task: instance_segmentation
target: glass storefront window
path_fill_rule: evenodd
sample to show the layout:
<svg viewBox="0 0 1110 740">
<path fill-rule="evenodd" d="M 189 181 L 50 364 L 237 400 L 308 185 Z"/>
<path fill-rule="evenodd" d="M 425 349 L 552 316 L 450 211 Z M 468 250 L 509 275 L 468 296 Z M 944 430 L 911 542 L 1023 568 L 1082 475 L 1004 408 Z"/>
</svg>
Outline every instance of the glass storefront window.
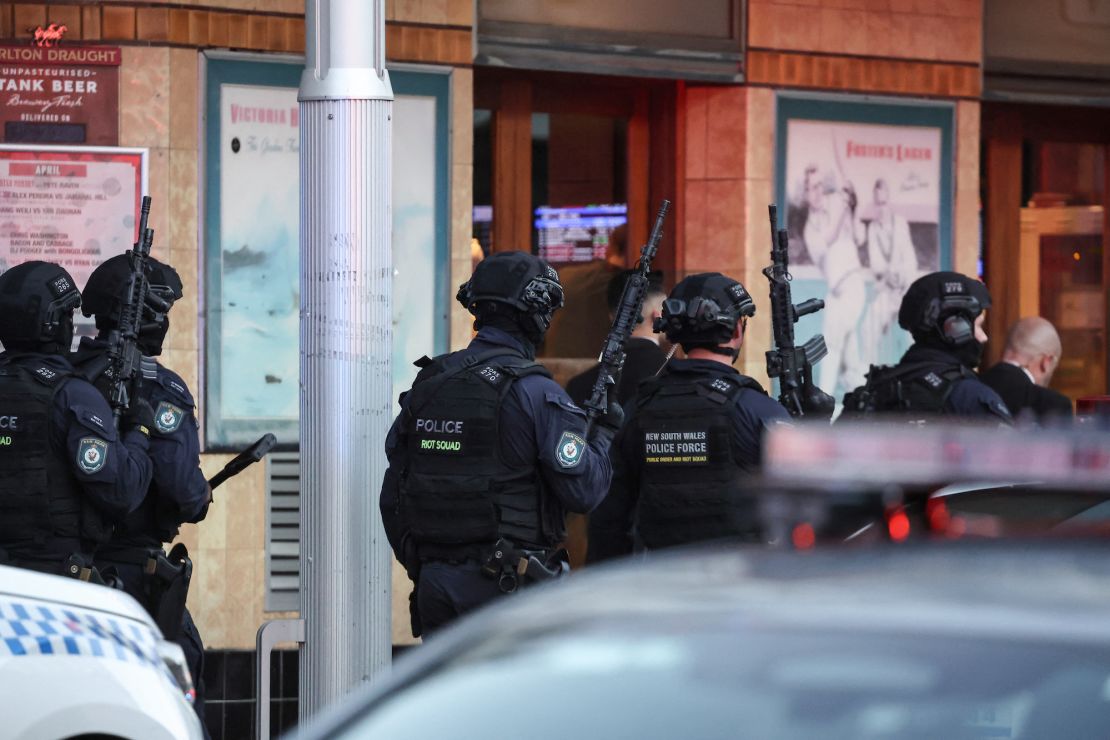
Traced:
<svg viewBox="0 0 1110 740">
<path fill-rule="evenodd" d="M 566 295 L 566 305 L 555 317 L 541 353 L 549 357 L 593 357 L 598 353 L 608 327 L 607 288 L 612 277 L 624 267 L 627 226 L 627 119 L 609 116 L 571 113 L 532 113 L 532 251 L 558 267 Z"/>
<path fill-rule="evenodd" d="M 1079 232 L 1100 228 L 1097 233 L 1046 234 L 1040 235 L 1040 314 L 1055 325 L 1061 337 L 1062 357 L 1053 378 L 1052 387 L 1074 399 L 1087 395 L 1098 395 L 1105 391 L 1107 372 L 1106 312 L 1101 225 L 1101 208 L 1062 208 L 1052 210 L 1061 212 L 1061 224 L 1069 230 Z"/>
<path fill-rule="evenodd" d="M 1104 393 L 1107 381 L 1106 288 L 1104 281 L 1104 218 L 1106 146 L 1089 143 L 1028 141 L 1025 147 L 1028 164 L 1025 199 L 1028 207 L 1022 210 L 1022 247 L 1038 266 L 1036 312 L 1056 325 L 1062 341 L 1062 358 L 1052 380 L 1052 387 L 1073 398 Z"/>
</svg>

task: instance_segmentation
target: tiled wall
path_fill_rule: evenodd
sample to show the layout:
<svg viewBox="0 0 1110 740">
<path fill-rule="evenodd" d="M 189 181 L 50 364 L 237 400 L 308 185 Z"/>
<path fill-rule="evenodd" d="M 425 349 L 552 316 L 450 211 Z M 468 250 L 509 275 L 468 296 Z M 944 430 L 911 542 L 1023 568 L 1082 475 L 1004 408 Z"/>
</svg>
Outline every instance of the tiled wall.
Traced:
<svg viewBox="0 0 1110 740">
<path fill-rule="evenodd" d="M 685 96 L 686 133 L 685 150 L 685 212 L 683 222 L 685 245 L 684 274 L 714 270 L 737 273 L 742 272 L 744 261 L 744 180 L 746 173 L 746 137 L 748 89 L 743 87 L 689 87 Z"/>
<path fill-rule="evenodd" d="M 251 740 L 256 734 L 256 700 L 254 695 L 255 673 L 257 667 L 256 652 L 252 650 L 221 650 L 205 652 L 205 682 L 206 700 L 205 723 L 213 740 Z M 298 723 L 299 656 L 298 650 L 273 650 L 270 668 L 270 738 L 287 735 Z M 394 661 L 409 648 L 394 646 L 393 653 Z"/>
<path fill-rule="evenodd" d="M 745 239 L 750 255 L 741 279 L 757 299 L 767 295 L 767 281 L 761 271 L 769 262 L 771 238 L 767 207 L 774 199 L 774 142 L 775 112 L 774 91 L 764 88 L 753 88 L 748 89 L 745 144 L 749 165 L 746 172 Z M 764 349 L 772 346 L 770 311 L 761 311 L 749 322 L 745 349 L 740 360 L 740 370 L 770 387 L 766 372 Z"/>
<path fill-rule="evenodd" d="M 748 87 L 693 87 L 688 87 L 679 101 L 684 118 L 683 143 L 685 185 L 682 224 L 684 232 L 683 262 L 675 279 L 694 272 L 717 271 L 736 277 L 758 296 L 765 281 L 759 271 L 764 265 L 769 244 L 766 206 L 772 199 L 774 102 L 772 90 Z M 761 349 L 770 343 L 769 311 L 761 311 L 748 323 L 748 335 L 738 364 L 741 371 L 766 383 L 765 361 Z"/>
<path fill-rule="evenodd" d="M 255 671 L 257 664 L 255 651 L 251 650 L 208 651 L 205 657 L 205 689 L 206 693 L 205 722 L 212 740 L 248 740 L 255 737 L 256 727 Z M 299 653 L 295 650 L 275 650 L 271 655 L 270 678 L 271 695 L 270 706 L 270 738 L 276 738 L 296 727 L 298 717 Z"/>
<path fill-rule="evenodd" d="M 956 157 L 953 267 L 956 271 L 973 276 L 977 275 L 978 267 L 980 236 L 980 103 L 976 101 L 959 101 L 956 106 L 955 152 Z"/>
<path fill-rule="evenodd" d="M 982 56 L 982 0 L 749 0 L 749 47 L 823 53 L 979 63 Z"/>
<path fill-rule="evenodd" d="M 747 78 L 750 83 L 778 87 L 849 90 L 973 99 L 981 92 L 982 31 L 982 9 L 980 0 L 751 0 L 749 7 Z"/>
<path fill-rule="evenodd" d="M 67 41 L 184 45 L 196 48 L 233 48 L 242 50 L 303 53 L 305 43 L 304 0 L 178 0 L 174 2 L 0 2 L 0 38 L 27 39 L 36 26 L 54 23 L 67 25 Z M 390 60 L 468 65 L 473 59 L 472 34 L 474 1 L 470 0 L 388 0 L 386 38 Z"/>
</svg>

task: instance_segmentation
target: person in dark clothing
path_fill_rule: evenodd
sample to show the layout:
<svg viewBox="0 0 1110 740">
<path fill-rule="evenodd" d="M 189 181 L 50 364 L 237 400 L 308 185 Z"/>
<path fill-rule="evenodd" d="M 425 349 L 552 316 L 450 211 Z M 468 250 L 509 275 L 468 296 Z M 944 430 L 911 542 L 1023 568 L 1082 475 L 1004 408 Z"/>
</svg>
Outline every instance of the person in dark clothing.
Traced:
<svg viewBox="0 0 1110 740">
<path fill-rule="evenodd" d="M 170 583 L 151 570 L 160 559 L 165 559 L 163 545 L 175 539 L 182 523 L 204 520 L 212 495 L 200 466 L 200 446 L 194 399 L 182 377 L 151 358 L 159 356 L 169 327 L 169 309 L 183 295 L 181 279 L 173 268 L 150 257 L 147 262 L 150 291 L 154 297 L 144 309 L 143 324 L 137 343 L 148 362 L 149 376 L 134 388 L 132 402 L 137 399 L 154 410 L 148 454 L 153 465 L 151 481 L 139 506 L 116 526 L 112 539 L 98 549 L 96 557 L 98 568 L 115 571 L 126 590 L 156 618 L 165 592 L 186 585 Z M 110 387 L 109 333 L 118 330 L 122 303 L 129 286 L 130 262 L 125 254 L 108 259 L 93 271 L 82 293 L 84 315 L 96 317 L 97 338 L 83 338 L 73 358 L 75 367 L 107 397 Z M 197 691 L 194 706 L 204 728 L 204 648 L 198 629 L 187 609 L 182 609 L 180 629 L 160 624 L 167 637 L 182 646 Z"/>
<path fill-rule="evenodd" d="M 895 367 L 872 366 L 866 384 L 845 395 L 842 419 L 851 419 L 879 414 L 894 415 L 913 421 L 943 416 L 1011 424 L 1012 418 L 1001 398 L 975 374 L 987 336 L 983 328 L 986 310 L 991 304 L 990 295 L 984 283 L 954 272 L 937 272 L 923 276 L 912 283 L 903 298 L 899 312 L 899 325 L 913 335 L 914 343 Z"/>
<path fill-rule="evenodd" d="M 667 294 L 657 280 L 649 283 L 644 300 L 640 322 L 635 328 L 625 347 L 626 357 L 616 394 L 618 402 L 624 407 L 631 400 L 642 381 L 655 375 L 662 367 L 666 360 L 666 354 L 661 348 L 653 330 L 653 321 L 661 315 L 661 305 Z M 575 403 L 581 405 L 589 398 L 598 375 L 599 365 L 594 366 L 570 379 L 566 386 L 567 393 Z M 626 270 L 613 278 L 608 285 L 607 299 L 611 321 L 619 305 L 626 282 L 634 271 Z"/>
<path fill-rule="evenodd" d="M 151 463 L 147 455 L 149 429 L 154 425 L 150 405 L 136 404 L 121 418 L 118 430 L 113 421 L 113 411 L 98 391 L 77 374 L 67 357 L 73 337 L 73 312 L 82 302 L 71 276 L 57 264 L 34 261 L 15 266 L 0 276 L 0 339 L 4 346 L 0 364 L 0 563 L 100 582 L 100 576 L 93 567 L 93 550 L 110 538 L 112 526 L 138 507 L 151 477 Z"/>
<path fill-rule="evenodd" d="M 414 582 L 413 634 L 432 634 L 459 616 L 530 581 L 551 577 L 562 570 L 561 554 L 555 549 L 565 536 L 565 512 L 589 513 L 605 495 L 610 481 L 609 444 L 623 417 L 617 403 L 588 431 L 586 415 L 534 360 L 534 353 L 563 297 L 556 271 L 544 261 L 523 252 L 496 253 L 478 264 L 470 281 L 462 285 L 456 298 L 476 316 L 477 335 L 466 349 L 415 363 L 421 368 L 412 388 L 401 396 L 401 411 L 388 434 L 385 451 L 389 462 L 379 499 L 386 534 L 394 551 Z"/>
<path fill-rule="evenodd" d="M 1037 423 L 1069 421 L 1073 413 L 1071 400 L 1066 396 L 1048 387 L 1062 354 L 1062 345 L 1058 334 L 1050 322 L 1040 317 L 1029 317 L 1020 320 L 1010 329 L 1001 361 L 982 374 L 982 380 L 999 394 L 1013 416 L 1018 419 L 1029 419 Z"/>
<path fill-rule="evenodd" d="M 614 442 L 612 454 L 614 473 L 609 495 L 590 518 L 587 562 L 593 563 L 644 549 L 649 550 L 707 540 L 751 540 L 759 537 L 753 502 L 744 489 L 743 476 L 759 468 L 762 434 L 770 424 L 790 422 L 786 408 L 769 397 L 757 381 L 739 373 L 734 366 L 744 339 L 747 318 L 755 314 L 754 302 L 740 283 L 716 272 L 689 276 L 674 287 L 654 328 L 682 347 L 687 358 L 669 360 L 662 374 L 641 384 L 626 424 Z"/>
</svg>

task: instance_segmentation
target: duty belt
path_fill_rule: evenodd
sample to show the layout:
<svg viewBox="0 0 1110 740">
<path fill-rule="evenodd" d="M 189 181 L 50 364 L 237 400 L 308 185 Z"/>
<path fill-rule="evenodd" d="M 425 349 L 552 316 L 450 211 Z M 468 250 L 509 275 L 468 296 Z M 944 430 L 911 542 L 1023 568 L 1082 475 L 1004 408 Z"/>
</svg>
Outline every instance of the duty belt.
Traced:
<svg viewBox="0 0 1110 740">
<path fill-rule="evenodd" d="M 555 579 L 569 572 L 569 562 L 566 550 L 560 548 L 553 553 L 542 550 L 530 550 L 518 548 L 508 540 L 501 538 L 494 546 L 488 558 L 482 565 L 482 573 L 487 577 L 497 581 L 499 589 L 504 593 L 513 593 L 520 585 Z"/>
<path fill-rule="evenodd" d="M 87 558 L 77 553 L 72 554 L 65 560 L 61 562 L 50 560 L 34 560 L 20 559 L 11 557 L 7 551 L 0 549 L 0 564 L 52 575 L 57 575 L 99 585 L 108 585 L 103 578 L 98 570 L 90 564 Z"/>
</svg>

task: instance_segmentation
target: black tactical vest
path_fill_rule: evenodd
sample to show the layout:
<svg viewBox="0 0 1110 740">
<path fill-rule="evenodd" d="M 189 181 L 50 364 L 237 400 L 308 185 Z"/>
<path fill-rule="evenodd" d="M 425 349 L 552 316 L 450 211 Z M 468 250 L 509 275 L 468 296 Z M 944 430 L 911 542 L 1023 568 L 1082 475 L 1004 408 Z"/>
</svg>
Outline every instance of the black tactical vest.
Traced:
<svg viewBox="0 0 1110 740">
<path fill-rule="evenodd" d="M 729 538 L 754 538 L 757 533 L 754 500 L 742 489 L 740 478 L 743 471 L 733 451 L 731 418 L 736 397 L 744 387 L 764 391 L 756 381 L 732 372 L 692 378 L 684 374 L 665 375 L 640 385 L 634 429 L 640 449 L 639 490 L 636 518 L 638 536 L 647 548 L 652 549 L 700 541 Z"/>
<path fill-rule="evenodd" d="M 86 501 L 64 450 L 55 449 L 50 440 L 50 420 L 54 396 L 70 373 L 56 368 L 43 366 L 6 364 L 0 367 L 0 546 L 16 558 L 35 559 L 37 554 L 50 549 L 43 546 L 49 541 L 65 540 L 97 542 L 106 540 L 111 529 Z"/>
<path fill-rule="evenodd" d="M 479 546 L 489 546 L 503 536 L 519 547 L 547 548 L 565 537 L 564 513 L 551 496 L 546 496 L 537 466 L 511 466 L 504 461 L 500 443 L 501 408 L 514 381 L 531 374 L 550 376 L 545 369 L 531 361 L 499 350 L 467 357 L 459 368 L 446 369 L 443 357 L 427 362 L 403 401 L 401 440 L 406 455 L 401 473 L 399 506 L 403 522 L 414 537 L 423 557 L 449 556 Z"/>
<path fill-rule="evenodd" d="M 848 419 L 880 414 L 887 415 L 900 415 L 909 419 L 925 418 L 947 413 L 945 406 L 957 380 L 975 376 L 972 372 L 958 363 L 942 364 L 931 362 L 919 362 L 895 366 L 872 366 L 867 375 L 866 384 L 845 395 L 842 418 Z"/>
</svg>

